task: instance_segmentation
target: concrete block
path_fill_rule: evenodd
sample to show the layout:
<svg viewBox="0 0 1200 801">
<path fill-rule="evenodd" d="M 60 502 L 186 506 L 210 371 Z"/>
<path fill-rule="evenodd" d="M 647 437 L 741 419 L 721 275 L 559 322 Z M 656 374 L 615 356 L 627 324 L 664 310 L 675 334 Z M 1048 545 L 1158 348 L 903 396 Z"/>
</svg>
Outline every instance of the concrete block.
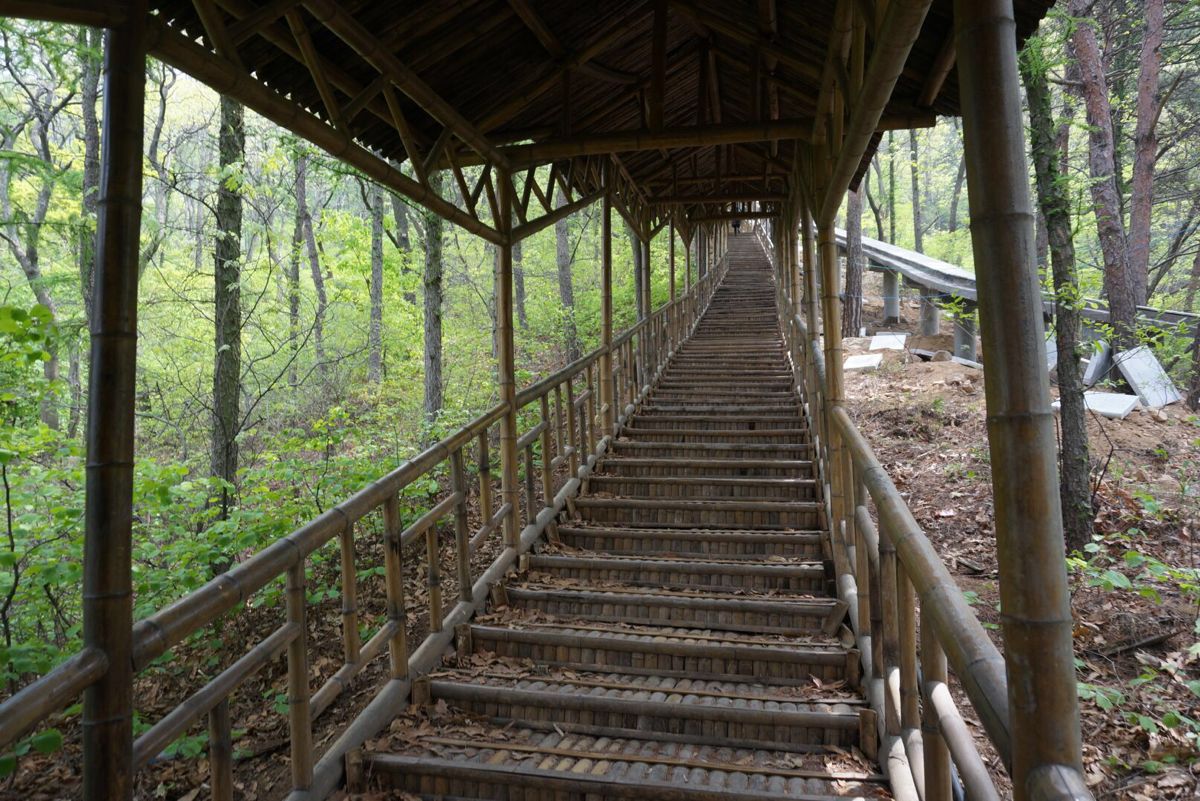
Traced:
<svg viewBox="0 0 1200 801">
<path fill-rule="evenodd" d="M 1118 354 L 1114 359 L 1121 373 L 1144 405 L 1151 408 L 1157 408 L 1181 401 L 1183 398 L 1158 360 L 1147 346 L 1142 345 Z"/>
</svg>

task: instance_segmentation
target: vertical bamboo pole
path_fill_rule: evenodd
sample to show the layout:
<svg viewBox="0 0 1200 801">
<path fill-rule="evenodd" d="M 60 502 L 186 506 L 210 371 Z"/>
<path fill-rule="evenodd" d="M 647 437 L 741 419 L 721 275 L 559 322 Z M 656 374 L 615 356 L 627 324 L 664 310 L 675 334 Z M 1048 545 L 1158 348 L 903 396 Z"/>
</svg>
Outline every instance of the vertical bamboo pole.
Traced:
<svg viewBox="0 0 1200 801">
<path fill-rule="evenodd" d="M 425 532 L 427 568 L 427 585 L 429 596 L 429 610 L 430 632 L 440 632 L 443 627 L 443 607 L 441 581 L 440 550 L 438 524 L 434 521 Z"/>
<path fill-rule="evenodd" d="M 571 454 L 568 460 L 569 478 L 577 475 L 581 456 L 586 461 L 588 449 L 581 447 L 589 441 L 577 421 L 574 390 L 574 379 L 568 379 L 566 383 L 566 435 L 561 447 L 565 448 L 571 447 Z M 582 422 L 586 427 L 588 416 L 585 408 Z M 591 379 L 591 368 L 585 374 L 589 383 Z"/>
<path fill-rule="evenodd" d="M 485 525 L 491 520 L 493 509 L 490 456 L 488 438 L 488 430 L 483 430 L 478 437 L 478 459 L 479 493 L 482 520 Z"/>
<path fill-rule="evenodd" d="M 361 641 L 358 629 L 357 600 L 358 596 L 357 575 L 355 563 L 354 524 L 348 521 L 339 536 L 341 580 L 342 588 L 342 607 L 341 612 L 342 622 L 343 662 L 348 665 L 357 663 L 360 653 Z"/>
<path fill-rule="evenodd" d="M 603 435 L 610 435 L 614 433 L 616 419 L 613 370 L 612 337 L 612 218 L 611 166 L 605 169 L 605 190 L 602 203 L 601 236 L 601 326 L 600 383 Z"/>
<path fill-rule="evenodd" d="M 823 338 L 824 346 L 827 395 L 825 401 L 828 411 L 844 403 L 844 386 L 843 382 L 840 287 L 840 272 L 833 220 L 819 223 L 820 262 L 822 271 L 822 305 L 824 328 Z M 837 432 L 828 424 L 823 429 L 828 456 L 828 475 L 830 490 L 831 525 L 834 542 L 834 558 L 838 561 L 839 542 L 843 534 L 843 523 L 846 519 L 845 482 L 848 471 L 844 463 L 845 455 Z"/>
<path fill-rule="evenodd" d="M 939 725 L 937 712 L 927 692 L 922 692 L 925 699 L 921 714 L 925 792 L 924 801 L 948 801 L 952 798 L 949 753 Z M 947 660 L 933 629 L 933 624 L 925 608 L 921 609 L 920 654 L 923 677 L 926 688 L 933 683 L 947 683 Z"/>
<path fill-rule="evenodd" d="M 144 0 L 130 3 L 125 25 L 107 33 L 101 170 L 95 268 L 95 310 L 92 322 L 88 411 L 83 595 L 83 636 L 85 647 L 103 651 L 109 664 L 103 676 L 83 693 L 83 794 L 86 801 L 133 798 L 132 607 L 131 569 L 138 263 L 141 214 L 143 119 L 145 84 Z"/>
<path fill-rule="evenodd" d="M 209 711 L 208 720 L 209 749 L 208 754 L 210 777 L 211 801 L 230 801 L 234 798 L 232 773 L 233 755 L 228 697 L 225 697 Z"/>
<path fill-rule="evenodd" d="M 805 315 L 811 341 L 815 343 L 819 334 L 820 325 L 818 276 L 813 238 L 813 229 L 812 216 L 806 203 L 802 209 L 801 224 L 801 234 L 804 268 L 805 286 L 804 299 L 806 311 Z"/>
<path fill-rule="evenodd" d="M 311 785 L 313 773 L 313 759 L 306 633 L 306 581 L 304 559 L 288 570 L 286 580 L 286 612 L 288 622 L 297 626 L 297 633 L 287 645 L 287 667 L 288 705 L 292 784 L 294 790 L 307 790 Z"/>
<path fill-rule="evenodd" d="M 540 409 L 542 421 L 545 425 L 540 438 L 541 448 L 541 477 L 543 496 L 543 506 L 550 506 L 553 502 L 554 495 L 553 480 L 553 468 L 551 464 L 553 453 L 550 422 L 549 401 L 547 394 L 542 394 L 540 401 Z M 534 512 L 530 512 L 531 518 Z"/>
<path fill-rule="evenodd" d="M 1015 47 L 1016 28 L 1011 0 L 955 0 L 955 30 L 972 237 L 979 293 L 979 316 L 987 374 L 986 396 L 1009 703 L 1012 737 L 1012 780 L 1016 801 L 1031 797 L 1030 779 L 1040 780 L 1056 766 L 1081 771 L 1081 749 L 1078 706 L 1056 460 L 1055 423 L 1050 409 L 1041 298 L 1034 249 L 1034 219 L 1028 191 L 1026 152 Z"/>
<path fill-rule="evenodd" d="M 496 293 L 498 370 L 500 387 L 500 402 L 505 405 L 505 412 L 501 420 L 500 446 L 501 452 L 501 502 L 511 504 L 511 509 L 504 521 L 504 543 L 506 547 L 517 547 L 520 534 L 520 509 L 518 480 L 517 423 L 513 318 L 513 271 L 511 230 L 512 226 L 512 201 L 513 189 L 511 172 L 497 167 L 499 219 L 495 222 L 506 241 L 497 247 L 497 270 Z"/>
<path fill-rule="evenodd" d="M 450 454 L 452 490 L 459 495 L 459 501 L 455 504 L 454 519 L 455 540 L 457 559 L 457 578 L 460 602 L 468 603 L 472 601 L 472 582 L 470 566 L 470 541 L 468 517 L 468 489 L 462 449 L 458 448 Z"/>
<path fill-rule="evenodd" d="M 652 322 L 651 261 L 651 236 L 648 225 L 640 241 L 643 267 L 641 278 L 642 307 L 645 315 L 639 345 L 641 364 L 641 376 L 633 397 L 636 398 L 642 387 L 653 382 L 654 352 L 657 350 Z"/>
<path fill-rule="evenodd" d="M 383 504 L 384 533 L 385 588 L 388 623 L 395 629 L 389 640 L 389 658 L 392 679 L 405 679 L 408 674 L 407 614 L 404 594 L 402 530 L 398 497 L 391 493 Z"/>
</svg>

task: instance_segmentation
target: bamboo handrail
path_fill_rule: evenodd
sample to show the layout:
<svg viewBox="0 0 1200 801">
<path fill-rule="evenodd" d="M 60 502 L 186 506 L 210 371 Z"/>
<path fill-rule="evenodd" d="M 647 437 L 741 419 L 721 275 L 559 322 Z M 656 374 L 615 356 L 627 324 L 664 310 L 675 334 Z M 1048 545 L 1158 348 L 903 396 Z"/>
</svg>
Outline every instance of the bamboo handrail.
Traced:
<svg viewBox="0 0 1200 801">
<path fill-rule="evenodd" d="M 406 694 L 414 666 L 427 671 L 438 659 L 454 629 L 484 604 L 489 590 L 555 519 L 605 453 L 619 428 L 648 390 L 634 378 L 660 375 L 674 347 L 693 330 L 729 265 L 724 258 L 707 275 L 614 339 L 515 395 L 514 412 L 537 403 L 539 421 L 517 439 L 529 458 L 528 486 L 534 486 L 532 451 L 540 443 L 540 498 L 530 489 L 523 511 L 508 501 L 495 505 L 488 437 L 511 409 L 501 403 L 312 520 L 186 596 L 133 625 L 130 661 L 135 672 L 232 610 L 281 577 L 287 577 L 284 595 L 286 619 L 271 633 L 153 725 L 130 750 L 137 770 L 199 719 L 208 716 L 214 797 L 227 798 L 232 758 L 228 697 L 250 676 L 282 652 L 287 651 L 287 698 L 294 797 L 322 796 L 341 770 L 340 747 L 373 736 L 401 687 Z M 337 537 L 343 600 L 339 609 L 343 664 L 315 691 L 311 690 L 306 632 L 305 564 L 308 556 Z M 0 749 L 9 745 L 106 675 L 109 660 L 97 649 L 84 649 L 0 705 Z M 379 510 L 382 516 L 387 620 L 365 644 L 360 639 L 354 538 L 358 522 Z M 390 680 L 367 710 L 349 724 L 320 761 L 314 765 L 313 721 L 333 704 L 359 672 L 385 650 L 389 651 Z M 404 575 L 408 553 L 422 537 L 431 598 L 429 636 L 409 653 Z M 398 494 L 415 480 L 443 466 L 449 471 L 452 486 L 432 507 L 404 527 Z M 470 556 L 508 520 L 525 514 L 515 545 L 505 548 L 477 578 L 471 575 Z M 457 596 L 442 608 L 438 527 L 446 517 L 453 517 Z M 619 374 L 625 386 L 621 397 L 626 413 L 604 427 L 596 389 Z M 468 529 L 467 504 L 472 482 L 477 485 L 483 522 L 473 533 Z M 466 476 L 464 450 L 475 446 L 478 475 Z M 567 414 L 558 411 L 565 389 Z M 601 375 L 601 365 L 611 365 L 610 376 Z M 571 466 L 565 477 L 556 470 L 564 464 Z"/>
<path fill-rule="evenodd" d="M 840 513 L 830 509 L 837 569 L 839 596 L 849 605 L 851 627 L 859 644 L 865 681 L 871 685 L 887 766 L 904 771 L 904 776 L 888 776 L 905 787 L 911 786 L 926 801 L 951 798 L 949 764 L 953 762 L 970 798 L 991 799 L 999 797 L 987 768 L 947 688 L 947 664 L 954 672 L 1006 767 L 1011 766 L 1012 734 L 1008 712 L 1005 663 L 873 451 L 843 406 L 826 407 L 826 358 L 777 277 L 779 314 L 799 394 L 809 401 L 804 407 L 814 433 L 814 458 L 825 481 L 840 482 L 847 502 Z M 1044 792 L 1047 799 L 1091 799 L 1079 772 L 1067 766 L 1052 766 L 1031 776 L 1031 791 Z M 826 443 L 831 430 L 848 454 L 849 474 L 829 473 L 833 454 Z M 916 602 L 919 598 L 921 624 L 919 640 L 916 633 Z M 878 530 L 867 504 L 874 506 Z M 918 662 L 926 675 L 918 677 Z"/>
</svg>

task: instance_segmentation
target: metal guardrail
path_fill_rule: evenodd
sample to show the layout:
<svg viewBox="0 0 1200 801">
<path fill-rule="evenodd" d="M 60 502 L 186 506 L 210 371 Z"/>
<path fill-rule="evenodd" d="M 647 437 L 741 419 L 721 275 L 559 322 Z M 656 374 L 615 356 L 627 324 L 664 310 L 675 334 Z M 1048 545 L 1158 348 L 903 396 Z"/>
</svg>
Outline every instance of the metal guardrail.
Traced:
<svg viewBox="0 0 1200 801">
<path fill-rule="evenodd" d="M 959 298 L 973 306 L 977 301 L 975 275 L 954 265 L 908 249 L 864 236 L 862 240 L 863 250 L 871 269 L 899 273 L 910 283 L 928 289 L 933 295 L 949 298 Z M 1186 334 L 1190 335 L 1200 323 L 1200 314 L 1190 312 L 1155 308 L 1148 306 L 1138 306 L 1138 314 L 1143 323 L 1164 328 L 1174 328 L 1184 325 Z M 1107 323 L 1109 319 L 1107 306 L 1102 300 L 1084 297 L 1081 312 L 1086 320 L 1096 323 Z M 846 244 L 845 229 L 835 229 L 838 248 L 844 251 Z M 1044 296 L 1044 312 L 1053 314 L 1054 304 L 1052 297 Z"/>
</svg>

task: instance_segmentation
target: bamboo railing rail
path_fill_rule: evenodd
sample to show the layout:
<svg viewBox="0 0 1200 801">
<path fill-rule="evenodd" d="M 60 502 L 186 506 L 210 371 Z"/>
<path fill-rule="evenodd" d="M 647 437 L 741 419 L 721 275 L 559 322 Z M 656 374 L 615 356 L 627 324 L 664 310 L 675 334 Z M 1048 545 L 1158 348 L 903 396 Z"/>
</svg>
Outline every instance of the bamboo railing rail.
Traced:
<svg viewBox="0 0 1200 801">
<path fill-rule="evenodd" d="M 804 413 L 809 418 L 825 499 L 831 482 L 842 483 L 842 514 L 827 506 L 839 598 L 849 606 L 848 618 L 860 651 L 864 685 L 877 714 L 882 758 L 896 798 L 906 797 L 910 787 L 922 801 L 948 801 L 953 797 L 951 779 L 961 783 L 966 799 L 988 801 L 1001 797 L 950 692 L 949 674 L 952 670 L 1005 766 L 1010 769 L 1014 736 L 1009 719 L 1007 682 L 1004 661 L 867 441 L 843 406 L 826 404 L 826 367 L 823 351 L 787 291 L 787 264 L 800 255 L 777 248 L 761 228 L 757 235 L 776 268 L 777 307 Z M 1061 765 L 1032 776 L 1031 798 L 1086 800 L 1092 798 L 1079 772 Z M 828 446 L 833 432 L 842 446 L 835 451 Z"/>
<path fill-rule="evenodd" d="M 410 679 L 435 667 L 456 629 L 485 604 L 492 588 L 555 520 L 625 424 L 677 346 L 689 336 L 728 267 L 724 259 L 682 294 L 600 347 L 516 394 L 517 450 L 524 474 L 518 504 L 495 504 L 492 443 L 507 407 L 499 404 L 345 500 L 179 600 L 134 624 L 131 661 L 136 673 L 189 638 L 221 621 L 283 578 L 283 620 L 243 654 L 159 719 L 133 742 L 133 765 L 138 771 L 204 719 L 208 724 L 212 798 L 232 798 L 231 695 L 253 675 L 284 655 L 293 799 L 324 798 L 343 775 L 345 754 L 385 727 L 410 690 Z M 0 750 L 5 748 L 70 703 L 106 672 L 106 658 L 94 649 L 84 649 L 0 704 Z M 310 555 L 337 539 L 339 552 L 342 665 L 313 692 L 307 636 L 306 570 Z M 313 722 L 335 702 L 364 668 L 386 651 L 391 679 L 361 714 L 347 725 L 318 761 L 313 741 Z M 362 643 L 356 540 L 382 531 L 386 616 L 374 633 Z M 428 597 L 427 636 L 410 650 L 405 573 L 423 570 Z M 431 507 L 404 527 L 399 494 L 416 480 L 441 474 L 450 480 Z M 507 518 L 520 535 L 517 543 L 500 543 L 499 555 L 477 576 L 472 572 L 472 556 L 501 533 Z M 444 593 L 442 525 L 448 520 L 452 532 L 455 592 L 449 599 Z M 611 364 L 616 412 L 609 419 L 600 399 L 601 365 Z M 477 497 L 480 523 L 471 531 L 468 504 Z M 615 420 L 606 432 L 604 419 Z"/>
</svg>

